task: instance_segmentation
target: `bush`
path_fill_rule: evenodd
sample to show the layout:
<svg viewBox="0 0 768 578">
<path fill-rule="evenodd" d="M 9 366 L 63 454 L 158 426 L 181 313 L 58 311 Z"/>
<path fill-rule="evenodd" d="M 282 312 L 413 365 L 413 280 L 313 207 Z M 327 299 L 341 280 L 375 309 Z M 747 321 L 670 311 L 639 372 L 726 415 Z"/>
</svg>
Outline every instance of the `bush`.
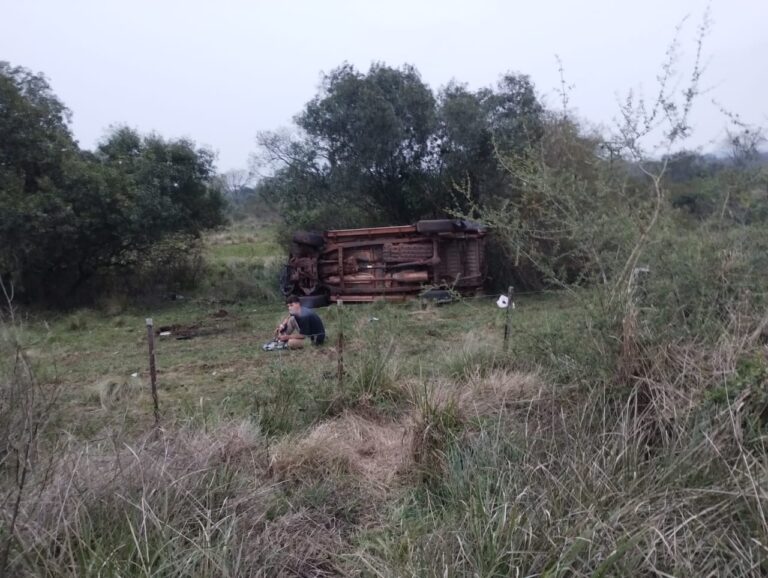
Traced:
<svg viewBox="0 0 768 578">
<path fill-rule="evenodd" d="M 700 336 L 716 339 L 733 318 L 744 311 L 759 310 L 767 302 L 763 280 L 768 274 L 768 242 L 763 226 L 720 227 L 714 222 L 690 228 L 681 227 L 670 219 L 668 226 L 661 231 L 650 248 L 646 260 L 649 270 L 647 282 L 641 288 L 640 303 L 646 310 L 646 317 L 658 334 L 667 338 Z"/>
<path fill-rule="evenodd" d="M 154 244 L 146 251 L 125 253 L 121 259 L 120 273 L 113 276 L 111 288 L 107 289 L 107 293 L 116 294 L 123 293 L 130 297 L 165 297 L 169 295 L 190 290 L 200 284 L 204 271 L 203 246 L 201 238 L 188 235 L 172 235 Z"/>
<path fill-rule="evenodd" d="M 185 139 L 167 141 L 156 135 L 143 136 L 125 127 L 113 129 L 94 153 L 80 150 L 69 129 L 69 112 L 54 94 L 43 76 L 0 61 L 0 98 L 5 109 L 0 124 L 0 209 L 0 271 L 13 280 L 21 299 L 43 305 L 72 305 L 92 301 L 96 294 L 85 290 L 87 285 L 123 266 L 127 254 L 143 254 L 158 241 L 175 234 L 199 235 L 203 230 L 224 224 L 224 202 L 214 178 L 214 154 Z"/>
</svg>

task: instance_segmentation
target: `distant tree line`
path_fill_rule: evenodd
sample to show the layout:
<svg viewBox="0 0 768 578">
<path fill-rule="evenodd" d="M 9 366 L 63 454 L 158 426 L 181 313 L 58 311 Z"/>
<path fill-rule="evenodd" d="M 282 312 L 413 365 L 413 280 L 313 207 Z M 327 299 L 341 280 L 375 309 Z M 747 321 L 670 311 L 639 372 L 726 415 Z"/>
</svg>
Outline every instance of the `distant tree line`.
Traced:
<svg viewBox="0 0 768 578">
<path fill-rule="evenodd" d="M 92 298 L 108 277 L 113 282 L 129 278 L 152 246 L 174 235 L 198 236 L 204 229 L 223 224 L 224 200 L 215 177 L 214 154 L 185 139 L 168 140 L 154 134 L 142 135 L 127 127 L 113 128 L 93 152 L 80 149 L 68 126 L 70 114 L 43 76 L 0 61 L 0 275 L 7 284 L 13 286 L 17 299 L 48 304 L 71 304 Z"/>
</svg>

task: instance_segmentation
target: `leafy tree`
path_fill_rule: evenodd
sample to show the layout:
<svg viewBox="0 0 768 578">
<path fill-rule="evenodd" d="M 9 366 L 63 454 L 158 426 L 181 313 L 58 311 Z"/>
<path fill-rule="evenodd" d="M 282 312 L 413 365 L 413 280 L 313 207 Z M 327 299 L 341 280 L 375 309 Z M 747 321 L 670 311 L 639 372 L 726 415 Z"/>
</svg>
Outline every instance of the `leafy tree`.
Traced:
<svg viewBox="0 0 768 578">
<path fill-rule="evenodd" d="M 410 220 L 426 211 L 424 199 L 429 195 L 422 165 L 429 159 L 429 141 L 435 127 L 435 103 L 433 95 L 413 67 L 405 66 L 399 70 L 375 63 L 365 76 L 348 65 L 341 66 L 326 77 L 321 94 L 308 104 L 305 111 L 297 118 L 297 124 L 305 131 L 327 161 L 331 183 L 348 188 L 352 195 L 366 199 L 369 208 L 386 220 L 401 222 Z"/>
<path fill-rule="evenodd" d="M 324 76 L 320 92 L 295 119 L 303 138 L 298 142 L 273 134 L 261 135 L 260 143 L 270 157 L 283 163 L 283 173 L 267 185 L 296 183 L 287 187 L 289 191 L 301 191 L 302 204 L 309 212 L 333 198 L 370 215 L 378 222 L 407 222 L 430 211 L 431 184 L 428 177 L 431 158 L 431 140 L 435 130 L 435 99 L 414 68 L 408 65 L 398 69 L 375 63 L 365 75 L 347 63 Z"/>
<path fill-rule="evenodd" d="M 489 125 L 486 104 L 491 94 L 489 90 L 483 90 L 476 93 L 471 92 L 463 85 L 452 82 L 441 91 L 439 98 L 439 110 L 440 126 L 439 131 L 441 174 L 444 185 L 449 191 L 458 186 L 470 192 L 476 202 L 497 188 L 505 175 L 500 171 L 494 148 L 493 135 Z"/>
<path fill-rule="evenodd" d="M 66 202 L 61 197 L 61 189 L 66 185 L 68 168 L 76 161 L 78 151 L 67 125 L 69 112 L 53 93 L 45 77 L 6 63 L 0 63 L 0 216 L 0 274 L 13 274 L 19 282 L 23 273 L 33 268 L 38 271 L 48 268 L 40 263 L 39 255 L 49 253 L 53 267 L 60 262 L 64 241 L 72 232 L 74 227 Z"/>
<path fill-rule="evenodd" d="M 68 110 L 53 93 L 44 76 L 35 74 L 21 67 L 12 67 L 9 63 L 0 61 L 0 150 L 0 187 L 3 191 L 18 190 L 28 192 L 37 190 L 45 179 L 57 183 L 61 181 L 63 158 L 78 151 L 67 125 L 70 114 Z"/>
<path fill-rule="evenodd" d="M 452 190 L 458 187 L 469 193 L 474 202 L 483 202 L 498 196 L 508 196 L 515 187 L 510 187 L 509 172 L 505 170 L 500 158 L 525 156 L 544 136 L 544 110 L 536 96 L 534 87 L 528 76 L 508 73 L 501 78 L 495 90 L 485 88 L 473 93 L 465 86 L 452 81 L 440 94 L 438 111 L 440 122 L 439 134 L 441 170 L 441 179 L 444 190 Z"/>
<path fill-rule="evenodd" d="M 518 75 L 507 73 L 500 79 L 496 91 L 487 96 L 484 103 L 487 111 L 491 129 L 500 154 L 520 156 L 533 144 L 537 143 L 543 135 L 544 131 L 543 119 L 544 109 L 536 97 L 534 86 L 527 75 Z"/>
<path fill-rule="evenodd" d="M 125 127 L 119 127 L 97 148 L 95 156 L 102 166 L 123 174 L 135 205 L 131 216 L 134 220 L 131 237 L 133 243 L 152 242 L 165 234 L 181 232 L 199 234 L 205 229 L 223 224 L 224 200 L 216 178 L 214 155 L 210 150 L 197 148 L 193 142 L 187 139 L 167 140 L 154 134 L 143 137 L 133 130 Z"/>
<path fill-rule="evenodd" d="M 125 255 L 143 251 L 167 235 L 178 233 L 197 235 L 204 229 L 222 223 L 223 199 L 212 181 L 214 175 L 213 154 L 186 140 L 166 141 L 155 135 L 144 137 L 129 129 L 117 128 L 94 153 L 80 151 L 68 128 L 69 112 L 53 93 L 45 78 L 21 68 L 0 64 L 0 267 L 0 274 L 12 280 L 19 296 L 31 301 L 54 303 L 72 302 L 83 298 L 82 287 L 104 271 L 127 265 Z"/>
<path fill-rule="evenodd" d="M 457 188 L 472 190 L 473 200 L 509 192 L 501 184 L 509 178 L 498 162 L 498 153 L 522 155 L 543 134 L 542 109 L 528 76 L 506 74 L 495 88 L 471 92 L 460 84 L 450 83 L 437 100 L 412 66 L 394 68 L 375 63 L 365 75 L 346 63 L 324 77 L 319 93 L 296 118 L 298 133 L 270 133 L 260 134 L 261 159 L 271 162 L 276 172 L 262 180 L 258 188 L 263 195 L 277 200 L 282 214 L 291 227 L 321 227 L 405 223 L 421 218 L 445 216 L 460 198 L 455 195 Z"/>
</svg>

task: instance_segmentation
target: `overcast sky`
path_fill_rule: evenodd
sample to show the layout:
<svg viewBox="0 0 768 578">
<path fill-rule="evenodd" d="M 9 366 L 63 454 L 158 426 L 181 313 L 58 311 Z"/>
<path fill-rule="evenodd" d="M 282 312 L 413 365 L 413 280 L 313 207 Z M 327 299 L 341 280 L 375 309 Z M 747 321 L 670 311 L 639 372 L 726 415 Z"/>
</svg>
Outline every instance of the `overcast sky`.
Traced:
<svg viewBox="0 0 768 578">
<path fill-rule="evenodd" d="M 493 85 L 504 71 L 530 74 L 539 92 L 552 107 L 559 103 L 556 90 L 560 83 L 556 55 L 562 59 L 567 83 L 573 85 L 569 101 L 581 117 L 606 127 L 617 114 L 617 97 L 638 88 L 650 96 L 676 26 L 689 15 L 680 38 L 683 56 L 681 68 L 694 57 L 696 29 L 710 4 L 712 27 L 703 47 L 708 62 L 703 84 L 708 90 L 695 112 L 696 132 L 691 144 L 710 148 L 723 140 L 725 119 L 711 101 L 716 100 L 751 123 L 768 125 L 768 0 L 580 0 L 503 1 L 499 0 L 392 0 L 384 1 L 321 0 L 248 1 L 226 0 L 3 0 L 0 15 L 0 59 L 46 74 L 55 92 L 73 112 L 72 130 L 83 148 L 93 148 L 111 124 L 126 124 L 144 132 L 155 131 L 167 137 L 188 137 L 219 152 L 219 169 L 245 168 L 258 131 L 290 125 L 293 116 L 316 94 L 321 75 L 346 61 L 365 71 L 374 60 L 394 66 L 412 63 L 435 92 L 453 78 L 475 88 Z"/>
</svg>

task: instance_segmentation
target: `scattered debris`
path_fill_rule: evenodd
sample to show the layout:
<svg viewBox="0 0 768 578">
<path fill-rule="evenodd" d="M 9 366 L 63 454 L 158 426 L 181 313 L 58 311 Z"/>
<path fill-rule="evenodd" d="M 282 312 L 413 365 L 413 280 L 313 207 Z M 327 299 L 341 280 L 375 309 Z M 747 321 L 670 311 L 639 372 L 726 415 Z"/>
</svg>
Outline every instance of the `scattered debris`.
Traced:
<svg viewBox="0 0 768 578">
<path fill-rule="evenodd" d="M 163 337 L 167 337 L 172 335 L 178 340 L 182 340 L 191 339 L 197 337 L 220 334 L 226 331 L 231 326 L 231 322 L 236 321 L 236 317 L 231 315 L 226 309 L 221 309 L 208 315 L 210 317 L 221 321 L 214 322 L 203 320 L 198 320 L 191 324 L 176 324 L 159 326 L 155 328 L 155 334 Z"/>
<path fill-rule="evenodd" d="M 504 309 L 510 307 L 514 310 L 516 306 L 515 302 L 511 300 L 509 296 L 501 294 L 496 303 L 497 307 Z"/>
<path fill-rule="evenodd" d="M 287 349 L 288 347 L 287 343 L 276 340 L 271 341 L 266 343 L 262 346 L 262 351 L 271 351 L 278 350 Z"/>
<path fill-rule="evenodd" d="M 161 335 L 169 335 L 173 334 L 177 340 L 190 339 L 197 336 L 201 333 L 202 323 L 198 322 L 194 324 L 185 326 L 185 325 L 176 324 L 168 326 L 161 326 L 156 329 L 156 334 Z"/>
</svg>

